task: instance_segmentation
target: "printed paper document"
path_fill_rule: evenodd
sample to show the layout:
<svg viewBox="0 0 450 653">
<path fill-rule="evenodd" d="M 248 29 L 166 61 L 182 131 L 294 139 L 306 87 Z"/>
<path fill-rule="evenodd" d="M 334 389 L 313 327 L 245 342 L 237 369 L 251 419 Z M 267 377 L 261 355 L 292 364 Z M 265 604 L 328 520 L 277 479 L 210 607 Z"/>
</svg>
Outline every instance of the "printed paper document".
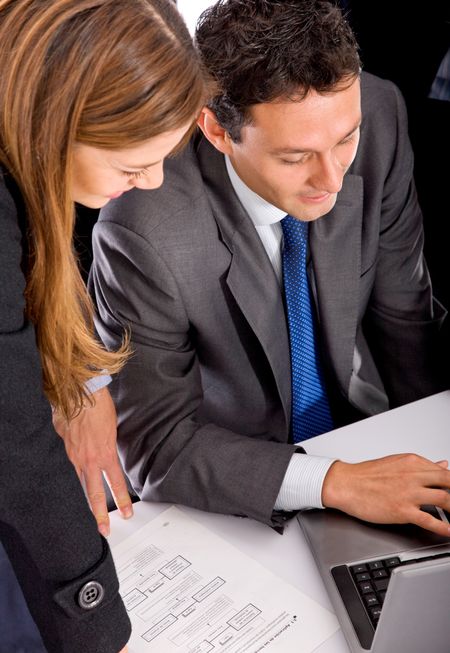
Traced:
<svg viewBox="0 0 450 653">
<path fill-rule="evenodd" d="M 175 507 L 171 507 L 112 549 L 120 583 L 120 591 L 132 622 L 133 632 L 129 645 L 129 653 L 260 653 L 310 653 L 337 630 L 338 624 L 334 615 Z"/>
</svg>

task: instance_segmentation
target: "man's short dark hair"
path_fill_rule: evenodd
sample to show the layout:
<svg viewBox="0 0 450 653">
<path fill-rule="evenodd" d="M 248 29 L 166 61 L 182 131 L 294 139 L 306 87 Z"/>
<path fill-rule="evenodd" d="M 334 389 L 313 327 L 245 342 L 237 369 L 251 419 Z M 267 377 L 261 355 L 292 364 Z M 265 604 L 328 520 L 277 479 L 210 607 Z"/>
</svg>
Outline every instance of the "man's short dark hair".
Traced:
<svg viewBox="0 0 450 653">
<path fill-rule="evenodd" d="M 359 74 L 360 64 L 356 40 L 349 26 L 338 7 L 328 0 L 220 0 L 200 16 L 196 34 L 196 41 L 205 66 L 217 83 L 220 91 L 208 105 L 214 112 L 219 122 L 235 142 L 240 142 L 241 127 L 250 122 L 248 109 L 251 105 L 270 102 L 278 98 L 303 99 L 311 89 L 320 93 L 331 92 L 352 81 Z"/>
</svg>

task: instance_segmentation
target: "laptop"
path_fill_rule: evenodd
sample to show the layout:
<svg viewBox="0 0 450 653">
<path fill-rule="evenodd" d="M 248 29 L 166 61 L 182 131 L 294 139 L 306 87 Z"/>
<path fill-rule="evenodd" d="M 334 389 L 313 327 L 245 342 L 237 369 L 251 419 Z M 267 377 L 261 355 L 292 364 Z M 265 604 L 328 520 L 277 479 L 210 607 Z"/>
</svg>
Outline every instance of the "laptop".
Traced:
<svg viewBox="0 0 450 653">
<path fill-rule="evenodd" d="M 450 653 L 450 539 L 441 537 L 412 525 L 390 526 L 370 524 L 336 511 L 328 509 L 304 511 L 297 516 L 313 554 L 350 649 L 354 653 Z M 450 515 L 436 506 L 424 506 L 423 509 L 450 524 Z"/>
</svg>

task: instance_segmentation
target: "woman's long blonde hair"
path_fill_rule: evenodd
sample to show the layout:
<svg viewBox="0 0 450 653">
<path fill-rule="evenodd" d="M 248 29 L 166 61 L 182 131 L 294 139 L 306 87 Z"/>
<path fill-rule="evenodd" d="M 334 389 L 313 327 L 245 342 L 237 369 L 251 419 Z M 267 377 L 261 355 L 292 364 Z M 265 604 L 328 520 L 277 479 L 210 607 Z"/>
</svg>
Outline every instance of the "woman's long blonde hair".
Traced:
<svg viewBox="0 0 450 653">
<path fill-rule="evenodd" d="M 107 149 L 119 149 L 138 144 L 166 131 L 174 130 L 192 121 L 205 99 L 205 83 L 198 59 L 187 30 L 171 0 L 0 0 L 0 162 L 13 178 L 23 197 L 27 221 L 26 294 L 26 315 L 35 325 L 43 369 L 45 391 L 50 402 L 68 418 L 80 411 L 86 399 L 85 382 L 105 369 L 115 372 L 123 365 L 127 353 L 125 344 L 119 352 L 106 352 L 94 337 L 92 323 L 93 309 L 80 275 L 73 249 L 74 203 L 71 197 L 71 152 L 76 142 Z"/>
</svg>

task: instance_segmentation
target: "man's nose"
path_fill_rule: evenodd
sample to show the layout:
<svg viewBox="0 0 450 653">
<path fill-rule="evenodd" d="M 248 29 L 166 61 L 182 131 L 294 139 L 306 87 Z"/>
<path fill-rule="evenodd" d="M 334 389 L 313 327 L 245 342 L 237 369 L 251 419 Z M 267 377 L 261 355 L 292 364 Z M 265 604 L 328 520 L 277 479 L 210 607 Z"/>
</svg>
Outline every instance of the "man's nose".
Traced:
<svg viewBox="0 0 450 653">
<path fill-rule="evenodd" d="M 345 168 L 340 163 L 334 156 L 332 152 L 324 154 L 318 155 L 314 172 L 311 179 L 314 186 L 317 190 L 323 191 L 332 194 L 338 193 L 341 189 L 345 172 Z"/>
</svg>

